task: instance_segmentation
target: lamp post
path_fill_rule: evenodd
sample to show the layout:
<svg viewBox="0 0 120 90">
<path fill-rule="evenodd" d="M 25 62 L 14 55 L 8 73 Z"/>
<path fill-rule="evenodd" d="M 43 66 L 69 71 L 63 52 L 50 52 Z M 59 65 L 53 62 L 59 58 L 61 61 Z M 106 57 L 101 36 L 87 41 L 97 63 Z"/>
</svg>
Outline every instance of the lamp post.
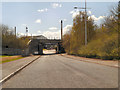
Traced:
<svg viewBox="0 0 120 90">
<path fill-rule="evenodd" d="M 74 9 L 85 9 L 85 45 L 87 45 L 87 12 L 86 8 L 87 10 L 86 6 L 87 8 L 86 0 L 85 1 L 85 8 L 83 7 L 74 7 Z"/>
</svg>

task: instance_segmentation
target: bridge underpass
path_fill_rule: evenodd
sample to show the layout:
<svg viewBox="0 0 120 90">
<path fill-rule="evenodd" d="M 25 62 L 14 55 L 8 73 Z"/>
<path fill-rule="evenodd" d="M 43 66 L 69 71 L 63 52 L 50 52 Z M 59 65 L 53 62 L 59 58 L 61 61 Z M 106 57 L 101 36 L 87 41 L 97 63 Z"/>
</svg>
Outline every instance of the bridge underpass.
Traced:
<svg viewBox="0 0 120 90">
<path fill-rule="evenodd" d="M 31 41 L 29 45 L 29 53 L 32 54 L 37 54 L 41 55 L 44 54 L 43 49 L 54 49 L 54 52 L 56 50 L 55 54 L 56 53 L 60 53 L 64 52 L 64 48 L 62 47 L 62 43 L 60 39 L 35 39 L 31 40 Z"/>
<path fill-rule="evenodd" d="M 34 52 L 39 52 L 37 53 L 41 55 L 42 53 L 43 55 L 43 49 L 47 48 L 48 49 L 49 48 L 50 50 L 49 45 L 50 47 L 54 45 L 55 46 L 57 46 L 53 48 L 56 50 L 56 53 L 64 53 L 65 51 L 62 45 L 62 35 L 63 37 L 62 32 L 63 32 L 62 27 L 62 25 L 63 23 L 61 19 L 61 39 L 46 39 L 48 38 L 44 39 L 39 39 L 35 38 L 37 39 L 32 39 L 29 45 L 29 52 L 30 54 L 34 54 Z M 46 48 L 46 46 L 47 46 L 47 47 Z"/>
</svg>

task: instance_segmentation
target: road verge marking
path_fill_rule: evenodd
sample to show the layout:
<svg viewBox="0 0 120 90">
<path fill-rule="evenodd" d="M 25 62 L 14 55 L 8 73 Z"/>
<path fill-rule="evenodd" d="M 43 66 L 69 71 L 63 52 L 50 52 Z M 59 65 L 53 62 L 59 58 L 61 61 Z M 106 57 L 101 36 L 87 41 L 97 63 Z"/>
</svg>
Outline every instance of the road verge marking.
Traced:
<svg viewBox="0 0 120 90">
<path fill-rule="evenodd" d="M 31 61 L 19 68 L 15 71 L 7 76 L 1 80 L 0 81 L 0 85 L 1 85 L 12 77 L 18 73 L 26 67 L 41 57 L 40 55 L 39 57 L 38 57 Z"/>
</svg>

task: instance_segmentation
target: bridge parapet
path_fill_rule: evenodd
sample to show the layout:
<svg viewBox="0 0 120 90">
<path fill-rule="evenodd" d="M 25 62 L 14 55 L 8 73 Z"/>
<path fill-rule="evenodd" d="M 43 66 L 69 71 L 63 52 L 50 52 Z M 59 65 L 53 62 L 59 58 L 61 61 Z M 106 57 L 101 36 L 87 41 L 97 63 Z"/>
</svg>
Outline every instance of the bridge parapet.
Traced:
<svg viewBox="0 0 120 90">
<path fill-rule="evenodd" d="M 43 43 L 60 43 L 62 41 L 59 39 L 32 39 L 32 42 L 36 42 Z"/>
</svg>

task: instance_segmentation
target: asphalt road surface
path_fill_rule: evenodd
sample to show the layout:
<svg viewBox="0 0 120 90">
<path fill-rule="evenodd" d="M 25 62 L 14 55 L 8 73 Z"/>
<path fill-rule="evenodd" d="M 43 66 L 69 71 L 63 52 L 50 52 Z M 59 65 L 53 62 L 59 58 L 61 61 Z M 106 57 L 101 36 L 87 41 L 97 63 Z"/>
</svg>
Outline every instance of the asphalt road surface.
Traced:
<svg viewBox="0 0 120 90">
<path fill-rule="evenodd" d="M 46 54 L 48 55 L 44 55 L 40 58 L 28 66 L 16 75 L 3 84 L 3 88 L 117 88 L 118 86 L 118 68 L 106 66 L 93 63 L 86 62 L 80 61 L 55 54 Z"/>
<path fill-rule="evenodd" d="M 5 78 L 6 76 L 10 74 L 16 70 L 29 62 L 34 60 L 35 59 L 39 57 L 40 56 L 31 56 L 17 60 L 5 63 L 2 64 L 2 68 L 1 67 L 0 69 L 2 69 L 2 77 L 1 79 Z"/>
</svg>

